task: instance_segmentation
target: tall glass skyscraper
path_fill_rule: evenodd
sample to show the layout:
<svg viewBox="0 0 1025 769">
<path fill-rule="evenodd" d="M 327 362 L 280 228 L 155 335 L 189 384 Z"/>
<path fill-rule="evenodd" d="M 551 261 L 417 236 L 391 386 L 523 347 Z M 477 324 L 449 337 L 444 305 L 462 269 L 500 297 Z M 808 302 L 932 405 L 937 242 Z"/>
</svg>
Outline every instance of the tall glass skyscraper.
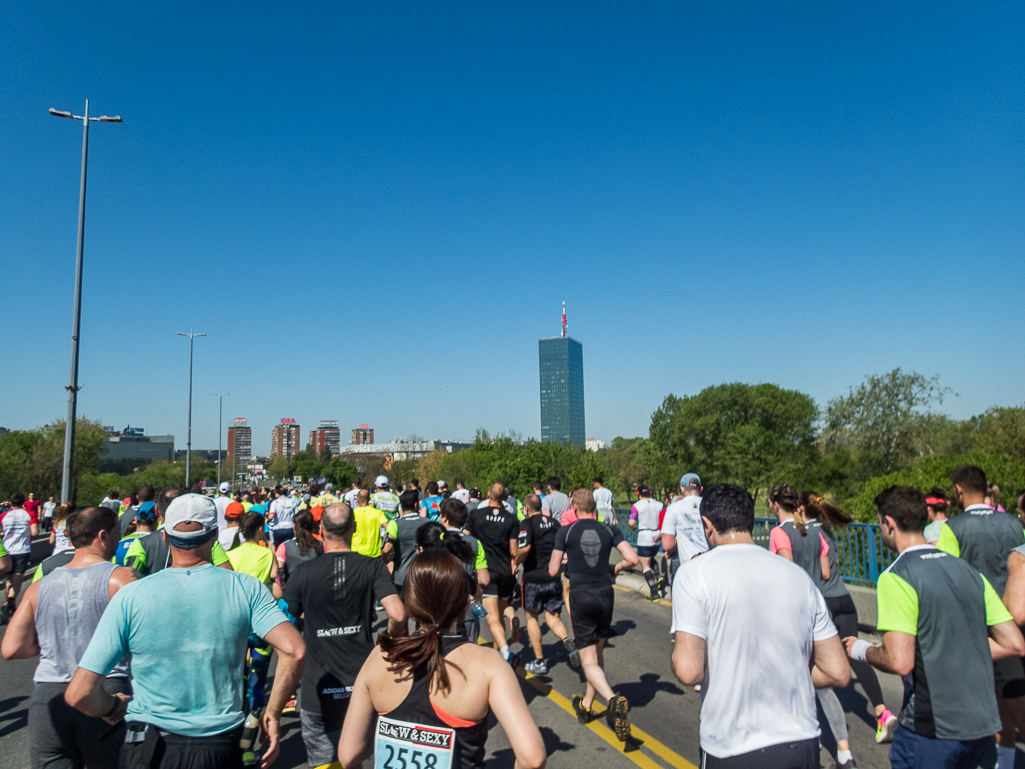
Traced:
<svg viewBox="0 0 1025 769">
<path fill-rule="evenodd" d="M 586 440 L 582 351 L 582 345 L 566 335 L 564 318 L 563 336 L 539 339 L 539 348 L 541 427 L 541 441 L 584 446 Z"/>
</svg>

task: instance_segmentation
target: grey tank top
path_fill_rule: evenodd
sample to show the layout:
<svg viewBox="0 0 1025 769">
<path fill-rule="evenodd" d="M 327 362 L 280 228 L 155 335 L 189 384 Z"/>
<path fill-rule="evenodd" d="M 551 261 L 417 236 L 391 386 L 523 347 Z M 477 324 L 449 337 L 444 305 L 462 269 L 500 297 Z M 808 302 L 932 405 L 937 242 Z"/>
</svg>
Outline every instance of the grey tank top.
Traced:
<svg viewBox="0 0 1025 769">
<path fill-rule="evenodd" d="M 40 658 L 32 680 L 38 683 L 65 683 L 70 681 L 94 633 L 102 615 L 109 602 L 109 579 L 117 564 L 99 563 L 81 569 L 57 568 L 40 582 L 35 619 L 40 648 Z M 128 657 L 119 662 L 108 677 L 129 677 Z"/>
</svg>

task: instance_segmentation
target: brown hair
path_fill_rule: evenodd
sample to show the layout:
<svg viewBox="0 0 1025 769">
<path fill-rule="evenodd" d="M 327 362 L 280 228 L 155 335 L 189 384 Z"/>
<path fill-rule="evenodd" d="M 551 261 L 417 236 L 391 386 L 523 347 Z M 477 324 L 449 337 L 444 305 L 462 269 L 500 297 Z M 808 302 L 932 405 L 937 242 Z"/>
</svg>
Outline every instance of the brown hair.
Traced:
<svg viewBox="0 0 1025 769">
<path fill-rule="evenodd" d="M 596 506 L 591 489 L 577 489 L 572 492 L 571 499 L 573 505 L 578 513 L 591 514 L 595 513 Z"/>
<path fill-rule="evenodd" d="M 805 491 L 800 496 L 800 504 L 804 508 L 805 518 L 817 519 L 829 526 L 843 528 L 855 520 L 851 514 L 835 506 L 813 491 Z"/>
<path fill-rule="evenodd" d="M 469 598 L 465 571 L 459 560 L 446 549 L 428 549 L 415 556 L 410 565 L 405 584 L 405 610 L 408 617 L 416 621 L 420 628 L 419 632 L 405 637 L 394 638 L 381 634 L 378 642 L 393 672 L 401 675 L 425 667 L 429 685 L 437 680 L 443 690 L 449 690 L 450 682 L 441 646 L 441 634 L 444 629 L 463 619 Z"/>
<path fill-rule="evenodd" d="M 799 497 L 792 487 L 786 483 L 775 485 L 770 490 L 768 496 L 769 502 L 777 504 L 785 511 L 794 515 L 793 522 L 798 531 L 803 535 L 806 533 L 806 526 L 804 518 L 799 511 L 800 503 Z"/>
<path fill-rule="evenodd" d="M 60 524 L 66 522 L 71 513 L 77 509 L 74 503 L 59 504 L 55 511 L 52 522 L 52 526 L 55 528 Z"/>
</svg>

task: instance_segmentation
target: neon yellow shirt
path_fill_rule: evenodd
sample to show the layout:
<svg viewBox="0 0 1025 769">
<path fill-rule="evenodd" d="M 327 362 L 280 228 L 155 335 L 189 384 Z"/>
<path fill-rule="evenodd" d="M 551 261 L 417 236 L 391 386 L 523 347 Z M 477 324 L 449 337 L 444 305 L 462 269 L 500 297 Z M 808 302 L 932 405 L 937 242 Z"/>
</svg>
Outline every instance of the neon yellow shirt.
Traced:
<svg viewBox="0 0 1025 769">
<path fill-rule="evenodd" d="M 353 512 L 355 519 L 355 530 L 352 537 L 351 549 L 355 552 L 366 556 L 375 558 L 381 555 L 382 547 L 382 527 L 386 527 L 389 523 L 387 516 L 379 509 L 368 505 L 363 507 L 357 507 Z"/>
<path fill-rule="evenodd" d="M 250 542 L 244 542 L 226 553 L 234 571 L 252 575 L 264 584 L 269 584 L 274 559 L 274 555 L 271 550 L 256 543 Z"/>
</svg>

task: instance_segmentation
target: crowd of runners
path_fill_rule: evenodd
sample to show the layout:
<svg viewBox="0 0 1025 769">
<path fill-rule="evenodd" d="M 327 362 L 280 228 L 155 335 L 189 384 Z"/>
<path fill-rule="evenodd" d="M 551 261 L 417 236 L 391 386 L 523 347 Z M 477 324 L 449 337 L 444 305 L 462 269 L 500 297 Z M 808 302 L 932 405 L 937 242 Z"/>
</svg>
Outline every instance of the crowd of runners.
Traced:
<svg viewBox="0 0 1025 769">
<path fill-rule="evenodd" d="M 603 719 L 621 742 L 631 739 L 630 703 L 605 673 L 605 641 L 613 636 L 616 575 L 639 567 L 651 601 L 671 594 L 671 669 L 680 682 L 701 691 L 700 742 L 702 768 L 803 769 L 819 766 L 820 732 L 815 698 L 837 743 L 836 766 L 855 768 L 842 705 L 834 690 L 849 685 L 852 671 L 865 692 L 893 767 L 1013 767 L 1017 733 L 1025 733 L 1025 533 L 1022 495 L 1016 516 L 997 507 L 983 469 L 966 465 L 952 471 L 950 491 L 889 487 L 875 499 L 882 542 L 900 555 L 877 581 L 879 645 L 859 638 L 857 609 L 844 583 L 836 534 L 852 517 L 815 493 L 781 483 L 768 490 L 769 507 L 778 520 L 765 547 L 754 540 L 755 502 L 745 489 L 725 484 L 706 489 L 692 472 L 663 504 L 642 484 L 622 527 L 602 479 L 565 493 L 559 478 L 552 477 L 519 500 L 499 481 L 480 491 L 438 482 L 393 489 L 386 475 L 348 489 L 275 487 L 234 494 L 225 482 L 211 498 L 198 489 L 142 487 L 124 500 L 114 489 L 93 508 L 54 504 L 14 494 L 1 519 L 0 571 L 5 577 L 3 657 L 37 659 L 27 733 L 32 767 L 216 768 L 272 765 L 278 754 L 283 713 L 297 713 L 309 767 L 356 767 L 373 754 L 378 769 L 483 767 L 490 715 L 504 728 L 519 768 L 545 766 L 546 749 L 516 675 L 544 676 L 555 663 L 580 671 L 582 691 L 571 699 L 580 724 L 592 722 L 595 699 L 604 703 Z M 895 715 L 884 700 L 875 669 L 903 676 L 905 692 Z M 30 543 L 48 531 L 53 553 L 33 568 Z M 636 549 L 623 535 L 636 531 Z"/>
</svg>

